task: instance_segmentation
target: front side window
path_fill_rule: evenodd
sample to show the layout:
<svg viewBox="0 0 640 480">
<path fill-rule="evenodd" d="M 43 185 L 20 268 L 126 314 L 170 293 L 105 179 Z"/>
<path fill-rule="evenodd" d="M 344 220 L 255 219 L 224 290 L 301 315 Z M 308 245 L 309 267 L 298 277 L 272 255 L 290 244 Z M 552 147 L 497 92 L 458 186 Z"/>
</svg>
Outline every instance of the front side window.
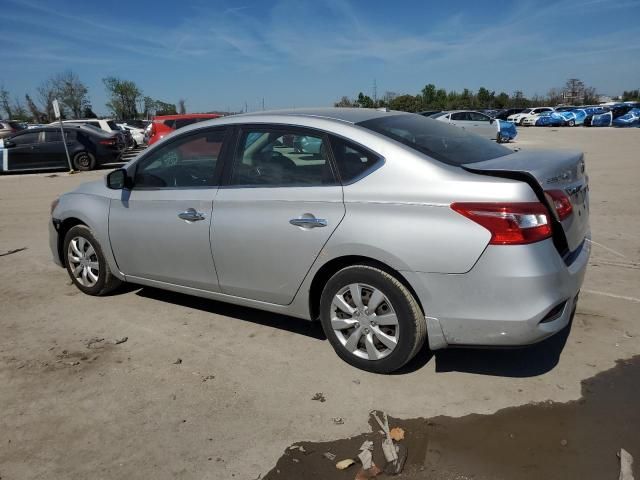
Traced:
<svg viewBox="0 0 640 480">
<path fill-rule="evenodd" d="M 457 112 L 451 114 L 451 120 L 458 121 L 464 121 L 469 120 L 467 112 Z"/>
<path fill-rule="evenodd" d="M 13 137 L 11 141 L 18 146 L 23 145 L 35 144 L 38 143 L 39 139 L 40 132 L 31 132 L 27 133 Z"/>
<path fill-rule="evenodd" d="M 490 121 L 490 117 L 486 115 L 482 114 L 478 112 L 469 112 L 470 119 L 473 121 L 485 122 L 489 122 Z"/>
<path fill-rule="evenodd" d="M 231 180 L 231 185 L 256 186 L 311 186 L 334 185 L 336 182 L 327 153 L 327 149 L 322 135 L 316 134 L 307 135 L 283 130 L 271 130 L 247 129 L 241 133 L 238 151 L 235 156 Z"/>
<path fill-rule="evenodd" d="M 343 183 L 350 183 L 373 171 L 376 167 L 382 163 L 382 159 L 378 156 L 353 143 L 337 137 L 331 137 L 331 145 L 339 175 Z"/>
<path fill-rule="evenodd" d="M 224 140 L 225 130 L 215 130 L 203 131 L 180 138 L 157 150 L 140 160 L 136 168 L 134 183 L 134 188 L 167 188 L 190 187 L 203 187 L 216 185 L 216 168 Z"/>
</svg>

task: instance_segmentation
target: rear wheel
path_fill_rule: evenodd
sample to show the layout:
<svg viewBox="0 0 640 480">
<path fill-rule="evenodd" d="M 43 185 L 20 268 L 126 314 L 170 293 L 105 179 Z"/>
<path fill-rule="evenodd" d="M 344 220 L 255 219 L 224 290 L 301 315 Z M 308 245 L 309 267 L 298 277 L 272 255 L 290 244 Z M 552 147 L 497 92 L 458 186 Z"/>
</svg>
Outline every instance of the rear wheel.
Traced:
<svg viewBox="0 0 640 480">
<path fill-rule="evenodd" d="M 340 270 L 326 284 L 322 294 L 320 304 L 321 320 L 324 332 L 338 355 L 346 362 L 358 368 L 378 373 L 390 373 L 400 368 L 412 359 L 425 342 L 426 336 L 426 322 L 419 305 L 409 290 L 399 281 L 389 273 L 373 267 L 362 265 L 355 265 Z"/>
<path fill-rule="evenodd" d="M 568 126 L 572 127 L 575 126 L 575 120 L 569 120 L 568 122 Z"/>
<path fill-rule="evenodd" d="M 71 228 L 64 237 L 64 259 L 69 276 L 78 289 L 87 294 L 96 296 L 105 295 L 119 286 L 122 282 L 112 274 L 105 259 L 101 246 L 88 227 L 84 225 L 78 225 Z"/>
<path fill-rule="evenodd" d="M 96 163 L 95 158 L 90 152 L 83 151 L 76 154 L 73 158 L 73 165 L 75 170 L 79 170 L 84 171 L 92 170 L 95 166 Z"/>
</svg>

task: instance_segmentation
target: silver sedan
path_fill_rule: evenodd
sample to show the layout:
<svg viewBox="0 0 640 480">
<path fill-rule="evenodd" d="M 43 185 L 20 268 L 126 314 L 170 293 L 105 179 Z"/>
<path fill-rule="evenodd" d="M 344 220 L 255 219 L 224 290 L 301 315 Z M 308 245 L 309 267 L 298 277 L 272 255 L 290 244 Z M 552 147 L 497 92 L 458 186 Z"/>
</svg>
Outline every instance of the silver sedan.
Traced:
<svg viewBox="0 0 640 480">
<path fill-rule="evenodd" d="M 359 368 L 386 374 L 404 366 L 426 343 L 433 350 L 455 345 L 511 346 L 535 343 L 565 328 L 574 312 L 589 256 L 588 180 L 582 153 L 547 151 L 515 152 L 462 129 L 420 115 L 364 109 L 314 109 L 245 114 L 198 123 L 175 132 L 102 181 L 87 183 L 53 201 L 49 238 L 55 262 L 65 267 L 76 286 L 88 295 L 104 295 L 127 281 L 321 322 L 329 342 L 341 358 Z M 299 138 L 319 148 L 293 148 Z"/>
</svg>

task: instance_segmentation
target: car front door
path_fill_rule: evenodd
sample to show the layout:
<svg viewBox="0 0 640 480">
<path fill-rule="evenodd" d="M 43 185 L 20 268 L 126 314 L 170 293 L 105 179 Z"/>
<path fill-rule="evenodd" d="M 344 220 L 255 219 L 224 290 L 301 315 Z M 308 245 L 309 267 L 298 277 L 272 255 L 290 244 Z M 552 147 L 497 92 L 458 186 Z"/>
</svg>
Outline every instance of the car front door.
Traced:
<svg viewBox="0 0 640 480">
<path fill-rule="evenodd" d="M 134 280 L 138 278 L 211 291 L 219 291 L 216 269 L 212 256 L 210 240 L 210 231 L 213 201 L 217 192 L 227 130 L 223 128 L 199 130 L 179 137 L 144 156 L 130 167 L 129 173 L 133 178 L 133 188 L 123 191 L 120 199 L 111 201 L 109 220 L 109 237 L 118 266 L 123 273 Z"/>
<path fill-rule="evenodd" d="M 225 174 L 225 185 L 219 189 L 213 208 L 212 246 L 222 293 L 281 305 L 290 304 L 305 276 L 327 241 L 344 216 L 345 211 L 342 188 L 336 179 L 335 171 L 329 155 L 330 150 L 325 133 L 289 127 L 267 128 L 259 126 L 244 126 L 238 129 L 237 149 Z M 321 145 L 311 153 L 296 149 L 290 139 L 305 136 L 309 143 Z"/>
<path fill-rule="evenodd" d="M 486 138 L 495 139 L 498 129 L 496 121 L 492 121 L 491 117 L 488 116 L 479 112 L 468 112 L 467 114 L 469 119 L 467 129 Z"/>
<path fill-rule="evenodd" d="M 41 139 L 43 132 L 27 132 L 5 139 L 5 148 L 7 151 L 7 170 L 11 171 L 43 168 L 47 168 L 41 154 Z"/>
</svg>

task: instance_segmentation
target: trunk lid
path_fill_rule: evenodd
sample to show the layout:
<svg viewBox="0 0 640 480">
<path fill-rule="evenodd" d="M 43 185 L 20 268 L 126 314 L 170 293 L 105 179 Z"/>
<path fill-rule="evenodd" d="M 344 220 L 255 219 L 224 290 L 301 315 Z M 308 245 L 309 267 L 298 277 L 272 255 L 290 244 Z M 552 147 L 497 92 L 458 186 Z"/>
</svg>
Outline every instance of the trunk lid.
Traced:
<svg viewBox="0 0 640 480">
<path fill-rule="evenodd" d="M 544 191 L 561 190 L 569 197 L 573 211 L 568 217 L 561 221 L 555 219 L 554 224 L 554 238 L 557 249 L 563 256 L 576 250 L 582 243 L 589 232 L 589 216 L 588 177 L 586 173 L 583 152 L 571 151 L 529 150 L 531 151 L 518 151 L 508 155 L 485 161 L 462 165 L 466 170 L 478 173 L 517 179 L 526 181 L 536 193 L 539 199 L 554 213 L 555 209 L 544 195 Z M 561 233 L 560 238 L 555 238 L 557 233 Z"/>
</svg>

